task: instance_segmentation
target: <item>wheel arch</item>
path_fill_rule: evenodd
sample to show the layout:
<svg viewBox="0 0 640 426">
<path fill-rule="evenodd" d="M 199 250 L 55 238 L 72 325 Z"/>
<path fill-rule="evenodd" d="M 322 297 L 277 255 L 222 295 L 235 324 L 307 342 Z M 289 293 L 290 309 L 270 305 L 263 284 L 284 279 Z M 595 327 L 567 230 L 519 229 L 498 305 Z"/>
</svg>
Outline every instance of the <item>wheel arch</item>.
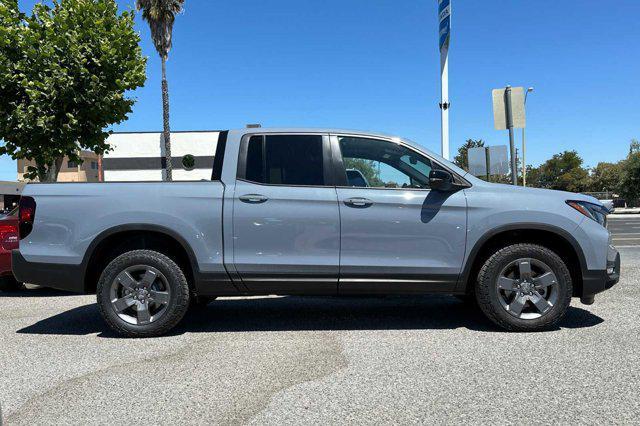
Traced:
<svg viewBox="0 0 640 426">
<path fill-rule="evenodd" d="M 194 286 L 194 278 L 199 271 L 194 251 L 184 238 L 174 231 L 161 225 L 147 224 L 127 224 L 115 226 L 104 231 L 94 238 L 87 249 L 82 263 L 83 267 L 83 280 L 85 293 L 95 292 L 97 282 L 104 266 L 119 255 L 127 251 L 138 249 L 151 249 L 167 255 L 175 261 L 183 268 L 190 286 Z"/>
<path fill-rule="evenodd" d="M 498 249 L 514 243 L 531 243 L 543 246 L 553 251 L 565 260 L 570 271 L 573 283 L 573 295 L 578 296 L 582 294 L 582 284 L 584 272 L 587 268 L 586 258 L 582 249 L 576 239 L 567 231 L 561 228 L 551 225 L 532 223 L 515 223 L 493 229 L 484 234 L 475 244 L 471 250 L 462 273 L 460 283 L 461 292 L 470 293 L 475 283 L 475 278 L 479 270 L 488 257 Z"/>
</svg>

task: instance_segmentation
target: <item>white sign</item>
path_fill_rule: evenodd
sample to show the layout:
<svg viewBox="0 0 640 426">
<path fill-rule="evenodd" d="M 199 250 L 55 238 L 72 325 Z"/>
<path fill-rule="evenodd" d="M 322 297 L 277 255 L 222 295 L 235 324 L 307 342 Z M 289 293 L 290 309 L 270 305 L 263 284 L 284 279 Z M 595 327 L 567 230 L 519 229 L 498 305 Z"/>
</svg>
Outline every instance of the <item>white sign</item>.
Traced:
<svg viewBox="0 0 640 426">
<path fill-rule="evenodd" d="M 496 146 L 469 148 L 467 153 L 468 161 L 469 173 L 475 176 L 496 175 L 507 175 L 509 171 L 509 164 L 506 145 L 500 145 Z"/>
<path fill-rule="evenodd" d="M 487 154 L 489 161 L 489 174 L 494 175 L 501 175 L 506 176 L 509 172 L 509 163 L 506 145 L 499 145 L 497 146 L 489 146 Z"/>
<path fill-rule="evenodd" d="M 467 153 L 468 157 L 468 161 L 469 173 L 474 176 L 483 176 L 487 174 L 487 156 L 485 147 L 476 147 L 474 148 L 469 148 Z"/>
<path fill-rule="evenodd" d="M 524 101 L 524 87 L 513 87 L 511 90 L 511 98 L 512 124 L 514 128 L 526 128 L 526 123 Z M 507 122 L 507 117 L 505 93 L 507 89 L 504 88 L 500 89 L 494 89 L 492 92 L 493 102 L 494 124 L 496 130 L 504 130 L 508 129 Z"/>
</svg>

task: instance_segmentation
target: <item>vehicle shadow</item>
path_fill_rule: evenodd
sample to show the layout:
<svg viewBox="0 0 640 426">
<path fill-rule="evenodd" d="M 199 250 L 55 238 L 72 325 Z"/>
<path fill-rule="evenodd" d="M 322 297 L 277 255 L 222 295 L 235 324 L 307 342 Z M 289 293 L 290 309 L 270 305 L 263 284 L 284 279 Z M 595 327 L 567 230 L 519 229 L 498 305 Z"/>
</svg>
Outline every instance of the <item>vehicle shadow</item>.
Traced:
<svg viewBox="0 0 640 426">
<path fill-rule="evenodd" d="M 450 192 L 430 191 L 426 197 L 422 205 L 421 212 L 421 223 L 429 223 L 439 212 L 444 202 L 453 194 Z"/>
<path fill-rule="evenodd" d="M 385 330 L 450 329 L 463 328 L 485 332 L 501 332 L 501 330 L 488 321 L 477 308 L 461 302 L 450 296 L 408 297 L 295 297 L 232 299 L 218 299 L 206 307 L 191 310 L 183 321 L 170 335 L 177 335 L 185 333 L 217 332 L 348 330 Z M 23 334 L 68 335 L 85 335 L 99 333 L 99 337 L 117 337 L 101 319 L 96 304 L 90 304 L 67 311 L 37 322 L 18 331 Z M 570 306 L 568 313 L 558 328 L 587 328 L 603 323 L 603 319 L 586 310 Z"/>
</svg>

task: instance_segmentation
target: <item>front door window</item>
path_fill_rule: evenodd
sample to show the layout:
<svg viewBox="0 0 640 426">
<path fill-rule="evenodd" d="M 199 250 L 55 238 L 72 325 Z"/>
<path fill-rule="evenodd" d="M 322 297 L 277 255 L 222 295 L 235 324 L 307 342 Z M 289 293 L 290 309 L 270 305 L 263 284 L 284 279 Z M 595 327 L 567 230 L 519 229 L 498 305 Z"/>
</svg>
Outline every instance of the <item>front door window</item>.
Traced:
<svg viewBox="0 0 640 426">
<path fill-rule="evenodd" d="M 346 174 L 348 186 L 355 187 L 429 189 L 429 174 L 433 166 L 429 159 L 397 143 L 381 140 L 356 137 L 339 137 L 339 142 Z"/>
</svg>

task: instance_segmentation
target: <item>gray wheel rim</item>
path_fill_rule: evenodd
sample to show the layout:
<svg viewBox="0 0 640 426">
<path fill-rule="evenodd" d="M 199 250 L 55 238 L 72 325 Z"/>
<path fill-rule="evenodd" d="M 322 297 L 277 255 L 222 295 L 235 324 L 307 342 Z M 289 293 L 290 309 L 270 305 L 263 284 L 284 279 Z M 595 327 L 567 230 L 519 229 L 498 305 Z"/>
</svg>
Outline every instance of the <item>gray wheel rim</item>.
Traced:
<svg viewBox="0 0 640 426">
<path fill-rule="evenodd" d="M 540 260 L 528 258 L 520 258 L 510 263 L 500 272 L 496 284 L 496 289 L 500 303 L 509 314 L 518 318 L 527 320 L 539 318 L 549 313 L 558 300 L 559 286 L 556 275 L 549 266 Z"/>
<path fill-rule="evenodd" d="M 160 271 L 153 267 L 146 265 L 136 265 L 127 268 L 120 272 L 113 281 L 110 288 L 110 296 L 111 306 L 115 313 L 125 322 L 135 325 L 147 325 L 159 320 L 166 312 L 171 296 L 171 291 L 166 278 Z"/>
</svg>

